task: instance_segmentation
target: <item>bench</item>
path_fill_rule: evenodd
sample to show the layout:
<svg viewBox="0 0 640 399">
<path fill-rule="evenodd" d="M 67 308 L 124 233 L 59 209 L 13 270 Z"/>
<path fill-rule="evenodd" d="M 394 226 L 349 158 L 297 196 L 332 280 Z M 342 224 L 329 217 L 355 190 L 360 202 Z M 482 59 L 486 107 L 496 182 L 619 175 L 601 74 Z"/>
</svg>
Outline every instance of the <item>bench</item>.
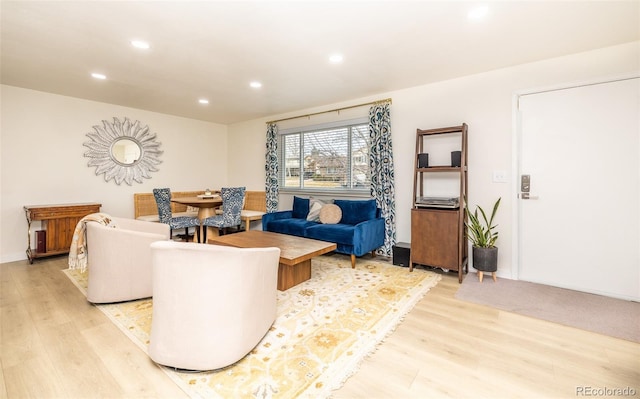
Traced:
<svg viewBox="0 0 640 399">
<path fill-rule="evenodd" d="M 262 216 L 266 213 L 266 191 L 245 191 L 245 199 L 243 208 L 241 212 L 241 219 L 245 225 L 245 231 L 250 230 L 250 222 L 253 221 L 262 220 Z"/>
</svg>

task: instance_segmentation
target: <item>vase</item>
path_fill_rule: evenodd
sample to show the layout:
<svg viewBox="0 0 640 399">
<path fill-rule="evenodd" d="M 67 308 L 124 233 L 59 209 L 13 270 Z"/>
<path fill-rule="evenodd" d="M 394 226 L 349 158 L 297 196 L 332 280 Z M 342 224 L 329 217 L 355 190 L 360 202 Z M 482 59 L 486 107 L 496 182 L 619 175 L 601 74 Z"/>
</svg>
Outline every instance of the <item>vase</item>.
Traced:
<svg viewBox="0 0 640 399">
<path fill-rule="evenodd" d="M 483 247 L 473 247 L 472 251 L 473 261 L 473 266 L 476 270 L 484 272 L 493 272 L 497 271 L 498 247 L 487 248 Z"/>
</svg>

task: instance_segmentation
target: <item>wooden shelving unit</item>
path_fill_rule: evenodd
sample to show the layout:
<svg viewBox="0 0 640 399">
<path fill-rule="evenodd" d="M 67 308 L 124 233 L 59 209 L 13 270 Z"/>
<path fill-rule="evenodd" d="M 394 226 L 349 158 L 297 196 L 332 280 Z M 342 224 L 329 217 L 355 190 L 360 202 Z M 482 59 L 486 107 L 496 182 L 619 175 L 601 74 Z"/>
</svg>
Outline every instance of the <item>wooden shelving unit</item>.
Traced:
<svg viewBox="0 0 640 399">
<path fill-rule="evenodd" d="M 417 129 L 414 175 L 413 207 L 411 211 L 411 247 L 409 267 L 412 272 L 414 264 L 437 267 L 458 273 L 459 282 L 462 282 L 464 274 L 468 272 L 468 252 L 466 238 L 465 223 L 466 217 L 464 209 L 467 192 L 467 125 L 463 123 L 459 126 L 425 130 Z M 460 166 L 441 165 L 437 166 L 419 167 L 419 154 L 428 153 L 429 145 L 429 140 L 440 135 L 460 135 Z M 459 179 L 459 205 L 455 207 L 450 207 L 431 206 L 417 200 L 429 192 L 429 185 L 428 176 L 435 173 L 447 173 L 444 178 Z"/>
</svg>

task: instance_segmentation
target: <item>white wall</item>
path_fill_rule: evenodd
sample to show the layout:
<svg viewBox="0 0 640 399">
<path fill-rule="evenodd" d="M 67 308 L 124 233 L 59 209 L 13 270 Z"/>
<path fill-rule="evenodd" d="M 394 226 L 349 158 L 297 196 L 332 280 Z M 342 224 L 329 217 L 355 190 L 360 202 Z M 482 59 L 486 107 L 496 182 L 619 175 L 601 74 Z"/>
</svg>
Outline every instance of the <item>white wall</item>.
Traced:
<svg viewBox="0 0 640 399">
<path fill-rule="evenodd" d="M 410 219 L 416 130 L 458 125 L 464 122 L 469 125 L 469 201 L 472 206 L 476 204 L 489 208 L 499 196 L 503 198 L 497 220 L 500 227 L 498 276 L 512 278 L 516 265 L 512 265 L 512 210 L 514 205 L 512 167 L 512 100 L 514 93 L 523 90 L 628 73 L 640 70 L 640 41 L 619 46 L 527 64 L 442 82 L 356 99 L 345 103 L 333 104 L 236 124 L 229 126 L 229 182 L 242 182 L 248 186 L 264 187 L 264 161 L 266 121 L 336 108 L 389 97 L 393 100 L 391 111 L 395 169 L 397 236 L 398 241 L 411 242 Z M 491 176 L 494 170 L 508 171 L 509 183 L 494 183 Z M 282 198 L 280 209 L 286 209 L 291 206 L 290 198 Z M 315 124 L 317 120 L 312 117 L 306 123 Z M 248 153 L 247 144 L 254 152 Z"/>
<path fill-rule="evenodd" d="M 1 89 L 0 176 L 0 249 L 2 262 L 26 259 L 27 225 L 23 209 L 23 205 L 89 202 L 102 203 L 102 211 L 116 216 L 133 217 L 133 194 L 139 192 L 151 192 L 154 187 L 169 187 L 174 191 L 216 188 L 227 184 L 227 126 L 129 108 L 2 85 Z M 102 124 L 101 120 L 113 121 L 113 116 L 123 120 L 126 116 L 132 121 L 138 120 L 156 133 L 162 154 L 158 172 L 151 173 L 151 178 L 139 183 L 117 185 L 113 180 L 105 183 L 103 175 L 95 176 L 95 167 L 88 167 L 83 144 L 89 140 L 85 133 L 93 132 L 93 126 Z"/>
<path fill-rule="evenodd" d="M 512 170 L 512 97 L 514 93 L 530 89 L 640 71 L 640 41 L 628 44 L 494 71 L 486 73 L 352 100 L 225 126 L 107 104 L 88 101 L 1 85 L 0 234 L 2 262 L 26 258 L 26 224 L 21 206 L 31 204 L 100 201 L 105 212 L 120 216 L 133 216 L 133 192 L 150 192 L 153 187 L 168 186 L 175 190 L 192 190 L 225 185 L 243 185 L 252 190 L 264 190 L 265 121 L 299 115 L 391 97 L 392 128 L 396 174 L 397 241 L 410 241 L 410 218 L 415 130 L 455 125 L 465 122 L 469 125 L 469 203 L 490 206 L 498 196 L 504 197 L 498 219 L 500 227 L 500 254 L 498 275 L 512 278 L 512 235 L 511 216 L 514 203 L 511 175 L 508 183 L 492 183 L 492 170 Z M 117 186 L 113 181 L 107 183 L 86 166 L 84 141 L 92 126 L 115 116 L 143 122 L 156 132 L 164 150 L 159 171 L 143 184 Z M 320 123 L 319 118 L 313 117 L 307 123 Z M 291 205 L 284 198 L 281 207 L 286 208 Z"/>
</svg>

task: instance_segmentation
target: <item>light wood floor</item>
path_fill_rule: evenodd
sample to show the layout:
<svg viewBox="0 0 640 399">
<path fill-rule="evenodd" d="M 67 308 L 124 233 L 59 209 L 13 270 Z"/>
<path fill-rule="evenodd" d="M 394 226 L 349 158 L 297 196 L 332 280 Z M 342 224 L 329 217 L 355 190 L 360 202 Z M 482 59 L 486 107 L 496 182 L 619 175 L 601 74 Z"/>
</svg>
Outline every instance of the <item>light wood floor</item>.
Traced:
<svg viewBox="0 0 640 399">
<path fill-rule="evenodd" d="M 611 389 L 631 387 L 640 397 L 640 344 L 633 343 L 460 301 L 453 298 L 458 287 L 457 276 L 444 275 L 442 281 L 424 297 L 396 330 L 343 386 L 335 393 L 334 398 L 577 398 L 587 389 L 606 388 Z M 26 261 L 0 264 L 0 359 L 1 365 L 0 398 L 183 398 L 187 396 L 153 362 L 97 309 L 90 304 L 60 270 L 66 268 L 66 256 L 38 261 L 31 266 Z"/>
</svg>

